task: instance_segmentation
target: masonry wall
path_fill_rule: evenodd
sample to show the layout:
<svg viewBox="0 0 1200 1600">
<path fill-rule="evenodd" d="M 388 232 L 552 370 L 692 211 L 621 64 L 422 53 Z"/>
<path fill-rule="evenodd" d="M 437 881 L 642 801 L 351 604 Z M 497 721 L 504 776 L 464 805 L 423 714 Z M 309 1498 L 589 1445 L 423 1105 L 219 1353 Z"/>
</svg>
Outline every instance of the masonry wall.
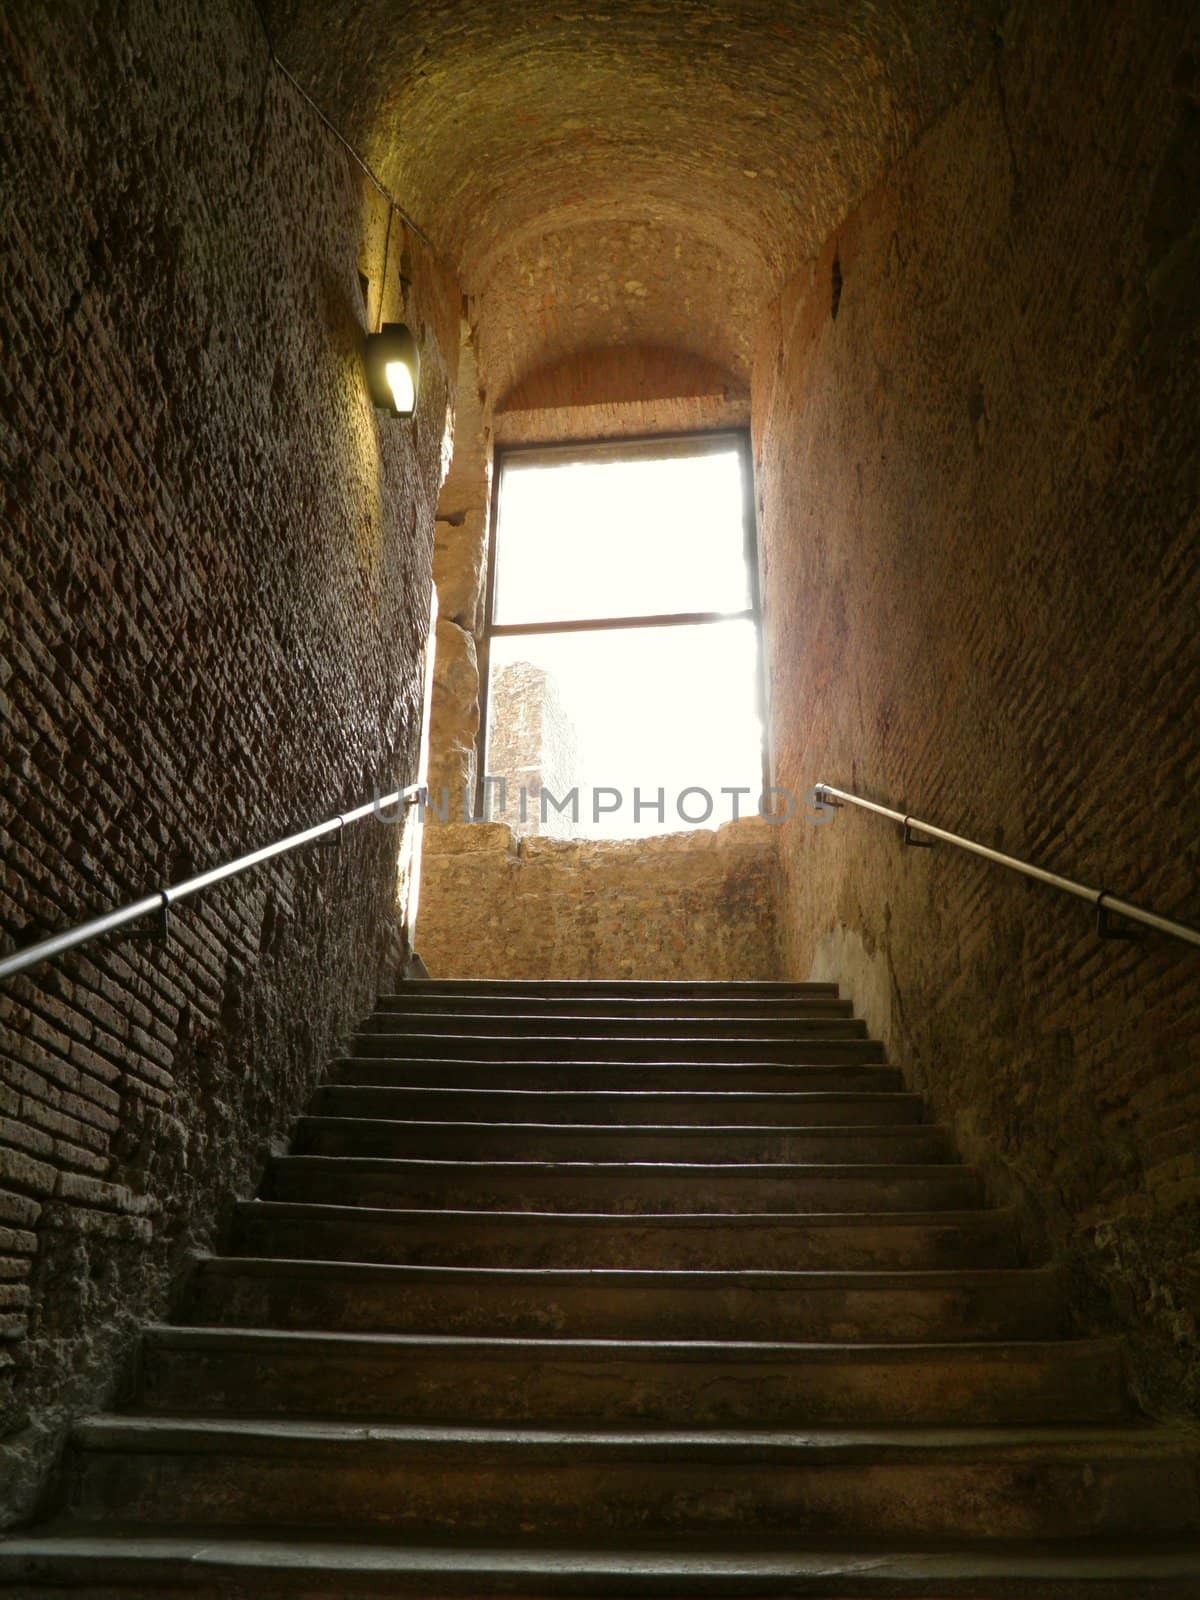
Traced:
<svg viewBox="0 0 1200 1600">
<path fill-rule="evenodd" d="M 1199 924 L 1200 493 L 1200 50 L 1192 8 L 1057 3 L 1014 8 L 990 68 L 789 285 L 764 327 L 756 362 L 754 411 L 777 781 L 801 790 L 824 779 Z M 1196 951 L 1152 937 L 1137 945 L 1099 941 L 1086 908 L 945 849 L 904 851 L 890 825 L 843 810 L 829 826 L 790 826 L 784 842 L 785 961 L 791 977 L 839 975 L 1000 1196 L 1023 1203 L 1031 1238 L 1071 1268 L 1079 1325 L 1125 1329 L 1143 1397 L 1160 1412 L 1200 1409 L 1200 965 Z"/>
<path fill-rule="evenodd" d="M 517 840 L 506 823 L 430 825 L 424 841 L 419 948 L 431 975 L 441 978 L 719 980 L 770 980 L 778 978 L 776 826 L 746 818 L 719 828 L 624 841 L 587 841 L 529 837 Z"/>
<path fill-rule="evenodd" d="M 490 685 L 488 775 L 499 782 L 488 785 L 489 815 L 505 823 L 518 838 L 534 835 L 571 838 L 575 825 L 570 809 L 550 804 L 550 797 L 566 797 L 581 776 L 576 725 L 561 698 L 556 675 L 528 661 L 516 660 L 495 671 Z M 548 793 L 543 807 L 542 792 Z"/>
<path fill-rule="evenodd" d="M 235 0 L 101 8 L 67 1 L 49 8 L 14 4 L 0 10 L 0 99 L 5 167 L 0 225 L 2 632 L 0 655 L 0 933 L 6 950 L 339 810 L 416 773 L 433 530 L 458 333 L 458 292 L 417 238 L 388 216 L 378 193 L 275 69 L 253 7 Z M 368 823 L 348 833 L 342 848 L 297 855 L 182 908 L 166 945 L 112 939 L 0 988 L 0 1514 L 26 1515 L 66 1419 L 112 1395 L 139 1320 L 163 1313 L 189 1250 L 212 1241 L 228 1200 L 250 1192 L 269 1145 L 305 1098 L 330 1051 L 404 953 L 395 830 Z M 409 320 L 423 343 L 423 391 L 414 425 L 377 419 L 364 394 L 360 348 L 384 296 L 384 314 Z"/>
<path fill-rule="evenodd" d="M 452 463 L 443 485 L 437 511 L 434 571 L 438 602 L 430 727 L 429 789 L 440 802 L 444 794 L 452 816 L 462 821 L 464 796 L 473 815 L 477 772 L 477 744 L 480 714 L 479 642 L 484 628 L 486 566 L 492 466 L 491 430 L 480 390 L 475 348 L 467 329 L 460 351 Z"/>
</svg>

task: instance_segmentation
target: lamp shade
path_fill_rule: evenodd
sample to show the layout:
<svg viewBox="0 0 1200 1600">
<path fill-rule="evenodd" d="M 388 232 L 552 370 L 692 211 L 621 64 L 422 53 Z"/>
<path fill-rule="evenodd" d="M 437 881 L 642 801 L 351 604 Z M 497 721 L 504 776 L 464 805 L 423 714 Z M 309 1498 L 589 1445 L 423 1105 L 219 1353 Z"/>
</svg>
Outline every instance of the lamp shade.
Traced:
<svg viewBox="0 0 1200 1600">
<path fill-rule="evenodd" d="M 396 417 L 411 417 L 415 411 L 419 389 L 420 355 L 416 340 L 407 326 L 400 323 L 385 323 L 376 334 L 367 336 L 365 357 L 368 387 L 373 404 Z"/>
</svg>

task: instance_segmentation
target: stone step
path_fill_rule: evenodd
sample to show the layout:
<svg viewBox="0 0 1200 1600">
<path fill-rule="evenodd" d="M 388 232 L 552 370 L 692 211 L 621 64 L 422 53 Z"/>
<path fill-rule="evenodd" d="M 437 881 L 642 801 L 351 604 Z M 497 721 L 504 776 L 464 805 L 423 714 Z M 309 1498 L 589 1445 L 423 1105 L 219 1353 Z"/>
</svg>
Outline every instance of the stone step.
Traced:
<svg viewBox="0 0 1200 1600">
<path fill-rule="evenodd" d="M 345 1205 L 469 1209 L 641 1212 L 855 1211 L 904 1212 L 968 1208 L 982 1203 L 982 1188 L 976 1171 L 961 1165 L 768 1163 L 712 1163 L 427 1160 L 345 1156 L 291 1155 L 272 1158 L 263 1184 L 266 1197 L 282 1200 L 312 1200 Z"/>
<path fill-rule="evenodd" d="M 693 1038 L 705 1040 L 788 1041 L 866 1039 L 866 1023 L 845 1013 L 782 1017 L 672 1015 L 634 1018 L 567 1014 L 501 1015 L 453 1010 L 420 1012 L 410 1009 L 403 1011 L 377 1011 L 361 1022 L 360 1032 L 412 1035 L 468 1035 L 522 1041 L 526 1038 L 576 1038 L 602 1035 L 606 1041 Z"/>
<path fill-rule="evenodd" d="M 973 1600 L 1200 1599 L 1200 1444 L 1194 1435 L 1129 1424 L 1121 1350 L 1116 1341 L 1067 1339 L 1059 1274 L 1021 1267 L 1015 1215 L 983 1208 L 983 1190 L 831 985 L 432 983 L 385 998 L 298 1124 L 293 1154 L 271 1160 L 262 1199 L 236 1207 L 230 1256 L 197 1259 L 174 1325 L 146 1330 L 137 1371 L 141 1411 L 79 1424 L 64 1466 L 58 1537 L 0 1540 L 0 1591 L 29 1600 L 218 1594 L 226 1598 L 523 1595 L 741 1595 Z M 1137 1551 L 1100 1542 L 1137 1538 Z"/>
<path fill-rule="evenodd" d="M 751 1092 L 876 1093 L 899 1092 L 905 1088 L 899 1068 L 879 1064 L 765 1063 L 754 1064 L 671 1061 L 641 1063 L 595 1060 L 431 1058 L 427 1055 L 383 1056 L 372 1054 L 343 1056 L 332 1065 L 331 1083 L 399 1087 L 507 1089 L 556 1093 L 564 1089 L 591 1092 Z"/>
<path fill-rule="evenodd" d="M 564 995 L 441 995 L 427 991 L 419 995 L 396 994 L 379 996 L 375 1010 L 394 1014 L 453 1012 L 463 1015 L 484 1014 L 529 1017 L 563 1015 L 585 1015 L 591 1018 L 655 1018 L 664 1016 L 765 1018 L 799 1016 L 853 1016 L 853 1003 L 831 993 L 785 997 L 744 996 L 717 996 L 707 998 Z"/>
<path fill-rule="evenodd" d="M 954 1153 L 947 1129 L 935 1125 L 829 1126 L 678 1125 L 674 1126 L 513 1122 L 489 1123 L 316 1116 L 299 1117 L 294 1128 L 292 1151 L 332 1156 L 425 1157 L 470 1161 L 707 1162 L 932 1164 L 953 1161 Z"/>
<path fill-rule="evenodd" d="M 153 1416 L 101 1416 L 77 1425 L 65 1468 L 64 1495 L 69 1514 L 89 1522 L 133 1521 L 150 1528 L 192 1523 L 237 1527 L 257 1524 L 453 1535 L 456 1540 L 512 1536 L 608 1539 L 720 1535 L 744 1541 L 760 1530 L 793 1537 L 964 1540 L 1196 1537 L 1200 1529 L 1200 1478 L 1195 1437 L 1150 1428 L 930 1429 L 619 1429 L 478 1427 L 272 1420 L 225 1421 Z"/>
<path fill-rule="evenodd" d="M 799 1091 L 774 1093 L 609 1091 L 391 1087 L 375 1085 L 337 1084 L 318 1087 L 309 1105 L 313 1115 L 411 1120 L 488 1122 L 607 1123 L 630 1127 L 652 1124 L 726 1125 L 739 1122 L 755 1125 L 847 1126 L 894 1124 L 916 1125 L 925 1122 L 924 1104 L 919 1096 L 899 1092 L 830 1094 Z"/>
<path fill-rule="evenodd" d="M 140 1403 L 153 1413 L 389 1419 L 475 1425 L 639 1424 L 678 1427 L 1021 1425 L 1118 1421 L 1126 1412 L 1122 1364 L 1117 1341 L 880 1344 L 503 1338 L 154 1326 L 143 1333 Z"/>
<path fill-rule="evenodd" d="M 744 1037 L 678 1036 L 616 1038 L 604 1033 L 558 1036 L 539 1034 L 489 1036 L 470 1032 L 394 1031 L 361 1030 L 353 1036 L 353 1055 L 425 1059 L 485 1060 L 515 1065 L 528 1061 L 617 1063 L 625 1061 L 644 1066 L 658 1063 L 758 1065 L 855 1064 L 883 1063 L 884 1053 L 881 1043 L 850 1032 L 847 1024 L 833 1020 L 822 1027 L 835 1031 L 794 1039 L 759 1039 Z"/>
<path fill-rule="evenodd" d="M 459 1600 L 500 1593 L 512 1600 L 577 1597 L 593 1600 L 728 1600 L 749 1596 L 809 1600 L 1195 1600 L 1200 1593 L 1200 1547 L 1190 1545 L 998 1546 L 990 1541 L 924 1550 L 857 1540 L 852 1547 L 787 1544 L 759 1536 L 751 1547 L 733 1538 L 719 1543 L 692 1538 L 675 1546 L 623 1540 L 618 1546 L 406 1543 L 358 1539 L 341 1544 L 320 1540 L 300 1529 L 285 1539 L 276 1529 L 249 1536 L 213 1529 L 126 1535 L 109 1525 L 103 1530 L 71 1527 L 14 1535 L 0 1545 L 0 1593 L 22 1600 L 193 1600 L 199 1595 L 245 1600 L 281 1595 L 314 1600 L 376 1600 L 385 1595 L 415 1595 L 424 1600 Z"/>
<path fill-rule="evenodd" d="M 808 1270 L 937 1270 L 1013 1266 L 1021 1259 L 1016 1215 L 1008 1209 L 972 1209 L 914 1214 L 835 1213 L 653 1214 L 512 1211 L 448 1208 L 410 1210 L 256 1200 L 235 1207 L 232 1248 L 251 1255 L 367 1262 L 531 1268 L 568 1268 Z"/>
<path fill-rule="evenodd" d="M 751 998 L 790 999 L 837 997 L 840 990 L 835 982 L 596 979 L 545 980 L 541 979 L 431 979 L 407 981 L 392 995 L 383 998 L 405 1001 L 413 997 L 531 997 L 542 999 L 579 996 L 584 998 L 675 999 L 718 1000 Z"/>
<path fill-rule="evenodd" d="M 874 1343 L 1056 1338 L 1065 1332 L 1061 1277 L 1049 1268 L 903 1272 L 786 1271 L 472 1267 L 204 1256 L 196 1259 L 176 1321 L 202 1325 L 368 1332 L 623 1338 L 739 1338 L 807 1340 L 866 1340 Z"/>
</svg>

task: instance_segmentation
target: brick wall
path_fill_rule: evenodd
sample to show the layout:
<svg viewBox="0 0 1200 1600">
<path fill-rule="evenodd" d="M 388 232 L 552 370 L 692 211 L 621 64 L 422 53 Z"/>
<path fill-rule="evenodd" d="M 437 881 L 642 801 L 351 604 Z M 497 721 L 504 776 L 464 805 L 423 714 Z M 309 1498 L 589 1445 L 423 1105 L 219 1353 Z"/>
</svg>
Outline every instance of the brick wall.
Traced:
<svg viewBox="0 0 1200 1600">
<path fill-rule="evenodd" d="M 992 66 L 788 287 L 764 327 L 755 371 L 755 414 L 777 780 L 801 791 L 818 779 L 843 785 L 1193 922 L 1200 922 L 1198 807 L 1200 404 L 1200 42 L 1185 9 L 1060 3 L 1014 8 Z M 1137 946 L 1099 942 L 1085 908 L 946 849 L 902 851 L 892 827 L 843 810 L 831 826 L 786 829 L 785 946 L 792 976 L 840 974 L 998 1193 L 1023 1201 L 1030 1231 L 1072 1268 L 1080 1324 L 1126 1328 L 1146 1401 L 1160 1411 L 1200 1408 L 1200 968 L 1195 951 L 1152 938 Z"/>
<path fill-rule="evenodd" d="M 416 770 L 436 495 L 458 337 L 459 293 L 415 236 L 388 220 L 381 197 L 273 67 L 252 6 L 234 0 L 99 9 L 80 3 L 0 8 L 0 145 L 6 151 L 0 255 L 0 524 L 3 528 L 0 672 L 0 929 L 6 949 L 327 815 Z M 340 849 L 294 856 L 180 910 L 168 947 L 112 939 L 0 989 L 0 1513 L 24 1515 L 65 1418 L 111 1393 L 138 1320 L 162 1313 L 189 1248 L 212 1239 L 227 1200 L 249 1192 L 268 1145 L 299 1106 L 337 1038 L 402 952 L 395 831 L 366 823 Z M 363 392 L 360 343 L 384 293 L 386 315 L 408 319 L 423 340 L 423 394 L 415 425 L 377 420 Z"/>
</svg>

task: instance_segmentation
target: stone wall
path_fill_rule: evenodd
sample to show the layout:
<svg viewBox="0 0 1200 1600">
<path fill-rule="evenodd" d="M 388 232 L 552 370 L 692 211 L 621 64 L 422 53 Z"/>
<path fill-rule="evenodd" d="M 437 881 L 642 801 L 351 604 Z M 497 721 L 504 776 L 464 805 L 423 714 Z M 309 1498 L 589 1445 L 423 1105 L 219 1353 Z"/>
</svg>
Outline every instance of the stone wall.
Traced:
<svg viewBox="0 0 1200 1600">
<path fill-rule="evenodd" d="M 276 70 L 252 5 L 231 0 L 99 8 L 67 0 L 52 7 L 9 5 L 0 12 L 0 145 L 6 150 L 0 254 L 2 559 L 0 925 L 5 950 L 323 817 L 416 770 L 436 494 L 458 334 L 459 293 L 414 235 L 395 222 L 373 186 Z M 163 1313 L 188 1249 L 211 1240 L 225 1202 L 251 1191 L 264 1155 L 404 947 L 396 890 L 397 831 L 370 824 L 349 832 L 341 848 L 297 855 L 180 909 L 167 945 L 110 939 L 0 989 L 0 1513 L 24 1515 L 64 1420 L 110 1395 L 138 1321 Z M 360 350 L 385 288 L 384 314 L 409 320 L 423 343 L 423 390 L 415 424 L 377 419 L 364 393 Z"/>
<path fill-rule="evenodd" d="M 1200 395 L 1200 60 L 1194 11 L 1101 4 L 1017 5 L 990 68 L 786 289 L 759 341 L 754 406 L 777 780 L 804 791 L 817 779 L 839 784 L 1193 922 L 1200 922 L 1196 707 L 1200 702 L 1200 458 L 1196 450 Z M 892 826 L 843 810 L 831 826 L 787 830 L 785 964 L 792 977 L 839 975 L 999 1195 L 1023 1201 L 1029 1226 L 1073 1270 L 1079 1323 L 1127 1329 L 1143 1396 L 1157 1409 L 1200 1408 L 1200 968 L 1195 951 L 1152 937 L 1137 945 L 1099 941 L 1085 907 L 947 849 L 904 851 Z"/>
<path fill-rule="evenodd" d="M 441 492 L 437 511 L 434 570 L 438 602 L 430 743 L 429 786 L 435 798 L 447 793 L 453 818 L 461 820 L 464 792 L 473 799 L 477 775 L 477 742 L 480 715 L 479 640 L 484 626 L 484 593 L 491 494 L 491 436 L 480 391 L 474 347 L 467 329 L 460 351 L 452 463 Z"/>
<path fill-rule="evenodd" d="M 540 804 L 543 787 L 554 797 L 564 797 L 579 780 L 579 753 L 576 727 L 560 697 L 555 676 L 527 661 L 516 661 L 494 671 L 490 690 L 488 776 L 503 780 L 504 789 L 490 788 L 488 817 L 506 823 L 518 838 L 534 835 L 569 837 L 575 824 L 569 812 Z"/>
<path fill-rule="evenodd" d="M 517 841 L 504 823 L 454 824 L 429 828 L 424 847 L 419 946 L 433 977 L 488 978 L 616 978 L 708 980 L 770 980 L 778 977 L 776 826 L 752 818 L 710 829 L 630 841 L 593 842 L 530 838 Z"/>
</svg>

